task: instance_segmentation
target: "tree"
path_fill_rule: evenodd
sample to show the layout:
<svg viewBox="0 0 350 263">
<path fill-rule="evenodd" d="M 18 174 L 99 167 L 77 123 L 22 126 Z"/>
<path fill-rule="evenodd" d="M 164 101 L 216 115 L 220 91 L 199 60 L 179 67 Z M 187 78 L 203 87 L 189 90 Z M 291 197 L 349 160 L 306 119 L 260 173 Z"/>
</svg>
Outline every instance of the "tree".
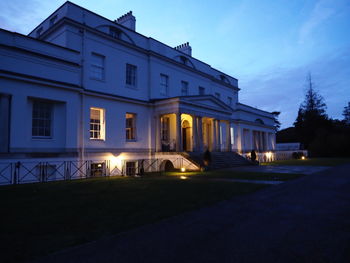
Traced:
<svg viewBox="0 0 350 263">
<path fill-rule="evenodd" d="M 308 149 L 310 144 L 317 138 L 322 141 L 321 137 L 325 133 L 321 130 L 327 129 L 330 124 L 326 112 L 326 105 L 323 98 L 315 89 L 315 85 L 312 81 L 311 73 L 309 73 L 306 80 L 306 86 L 307 88 L 304 101 L 300 106 L 298 111 L 298 115 L 294 124 L 298 140 L 303 144 L 306 149 Z M 315 145 L 315 143 L 312 144 Z"/>
<path fill-rule="evenodd" d="M 350 124 L 350 102 L 348 102 L 348 106 L 345 106 L 343 112 L 344 120 L 346 124 Z"/>
<path fill-rule="evenodd" d="M 281 124 L 279 120 L 278 119 L 279 116 L 281 112 L 275 111 L 270 113 L 273 114 L 274 118 L 274 126 L 276 131 L 278 131 L 280 128 Z"/>
</svg>

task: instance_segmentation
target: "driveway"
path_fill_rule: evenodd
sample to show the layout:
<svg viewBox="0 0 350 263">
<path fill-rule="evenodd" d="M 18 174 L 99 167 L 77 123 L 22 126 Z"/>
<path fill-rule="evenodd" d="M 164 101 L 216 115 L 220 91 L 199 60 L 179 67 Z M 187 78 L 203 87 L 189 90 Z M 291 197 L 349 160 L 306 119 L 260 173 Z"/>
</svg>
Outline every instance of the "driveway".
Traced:
<svg viewBox="0 0 350 263">
<path fill-rule="evenodd" d="M 255 193 L 235 198 L 212 206 L 171 218 L 155 224 L 149 225 L 102 240 L 61 252 L 37 262 L 163 262 L 296 262 L 350 262 L 350 164 L 333 168 L 278 185 L 271 186 Z"/>
</svg>

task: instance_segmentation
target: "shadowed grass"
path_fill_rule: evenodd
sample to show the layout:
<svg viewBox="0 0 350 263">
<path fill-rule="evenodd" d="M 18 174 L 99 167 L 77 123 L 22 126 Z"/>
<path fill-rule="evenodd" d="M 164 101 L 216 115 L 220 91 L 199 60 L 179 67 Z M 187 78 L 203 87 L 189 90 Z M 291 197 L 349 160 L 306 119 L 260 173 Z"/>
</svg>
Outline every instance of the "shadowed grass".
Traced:
<svg viewBox="0 0 350 263">
<path fill-rule="evenodd" d="M 123 231 L 208 205 L 234 196 L 251 192 L 261 189 L 264 185 L 218 182 L 207 180 L 181 180 L 176 177 L 165 176 L 156 178 L 133 178 L 117 177 L 82 180 L 7 186 L 0 187 L 1 225 L 0 223 L 1 262 L 15 262 L 32 259 L 67 247 L 76 245 Z"/>
<path fill-rule="evenodd" d="M 298 160 L 294 159 L 281 161 L 276 161 L 269 163 L 262 163 L 262 165 L 282 165 L 301 166 L 335 166 L 343 164 L 350 163 L 350 158 L 308 158 L 304 160 Z"/>
<path fill-rule="evenodd" d="M 230 179 L 234 179 L 257 180 L 274 180 L 283 181 L 295 179 L 305 175 L 301 174 L 281 173 L 265 173 L 249 172 L 245 172 L 225 170 L 219 171 L 196 172 L 187 172 L 183 173 L 177 172 L 166 173 L 167 176 L 179 176 L 183 175 L 184 176 L 205 179 L 223 179 L 221 178 Z"/>
</svg>

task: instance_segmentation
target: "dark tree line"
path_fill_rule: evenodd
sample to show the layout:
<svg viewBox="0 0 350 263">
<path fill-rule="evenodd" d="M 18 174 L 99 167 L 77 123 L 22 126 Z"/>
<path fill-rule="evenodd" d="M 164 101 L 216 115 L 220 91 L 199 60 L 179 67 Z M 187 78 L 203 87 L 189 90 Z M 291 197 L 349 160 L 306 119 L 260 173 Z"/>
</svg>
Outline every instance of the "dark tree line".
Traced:
<svg viewBox="0 0 350 263">
<path fill-rule="evenodd" d="M 310 156 L 350 156 L 350 101 L 348 106 L 344 108 L 343 114 L 344 118 L 342 121 L 329 118 L 326 113 L 327 108 L 323 98 L 315 89 L 313 81 L 310 73 L 307 78 L 307 89 L 303 103 L 299 106 L 298 114 L 293 127 L 282 130 L 277 133 L 277 142 L 298 142 L 302 143 L 303 147 L 309 151 Z"/>
</svg>

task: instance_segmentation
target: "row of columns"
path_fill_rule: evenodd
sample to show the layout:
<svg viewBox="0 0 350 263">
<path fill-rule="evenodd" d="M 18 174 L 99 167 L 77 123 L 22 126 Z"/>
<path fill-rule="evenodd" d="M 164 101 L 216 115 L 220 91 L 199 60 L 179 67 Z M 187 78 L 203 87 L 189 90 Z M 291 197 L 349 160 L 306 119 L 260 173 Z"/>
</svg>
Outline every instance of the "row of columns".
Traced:
<svg viewBox="0 0 350 263">
<path fill-rule="evenodd" d="M 211 151 L 220 151 L 222 150 L 227 151 L 231 151 L 231 123 L 227 120 L 226 127 L 226 144 L 224 148 L 225 149 L 221 149 L 221 142 L 222 140 L 220 130 L 220 120 L 216 119 L 212 119 L 211 134 Z M 203 127 L 203 117 L 201 116 L 191 115 L 192 119 L 192 151 L 204 152 Z M 176 151 L 180 152 L 184 151 L 183 146 L 183 136 L 187 136 L 182 133 L 182 129 L 181 114 L 180 112 L 176 114 Z M 161 116 L 159 114 L 156 118 L 156 150 L 159 151 L 161 150 L 161 143 L 160 136 L 161 138 L 160 129 L 160 120 Z"/>
</svg>

